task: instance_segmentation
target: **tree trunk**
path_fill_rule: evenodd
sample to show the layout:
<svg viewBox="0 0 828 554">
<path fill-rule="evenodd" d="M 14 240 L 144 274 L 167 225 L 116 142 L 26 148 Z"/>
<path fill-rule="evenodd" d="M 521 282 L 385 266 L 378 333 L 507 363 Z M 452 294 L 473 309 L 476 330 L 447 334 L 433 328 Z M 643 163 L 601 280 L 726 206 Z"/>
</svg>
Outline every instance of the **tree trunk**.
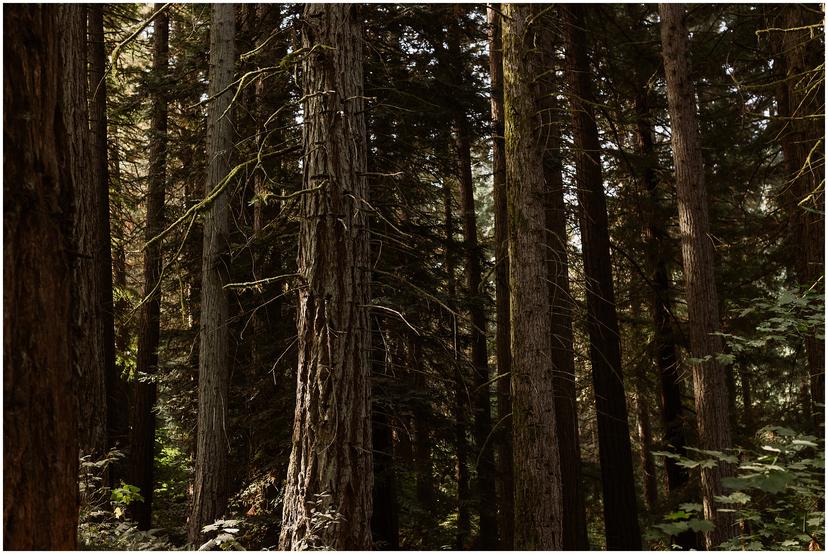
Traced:
<svg viewBox="0 0 828 554">
<path fill-rule="evenodd" d="M 104 247 L 102 227 L 109 217 L 102 221 L 101 201 L 96 172 L 98 168 L 92 165 L 88 112 L 87 63 L 87 35 L 86 6 L 77 6 L 78 11 L 64 11 L 63 48 L 76 54 L 67 57 L 61 68 L 64 93 L 68 98 L 81 98 L 82 102 L 67 116 L 66 130 L 70 137 L 72 150 L 70 156 L 73 171 L 84 177 L 77 182 L 74 191 L 74 239 L 77 256 L 74 267 L 74 288 L 77 299 L 74 303 L 74 321 L 77 339 L 73 344 L 76 357 L 78 417 L 81 453 L 97 458 L 105 452 L 107 439 L 106 370 L 103 311 L 103 288 L 100 267 L 105 261 L 102 257 Z M 79 82 L 76 78 L 77 71 L 81 71 L 83 78 Z"/>
<path fill-rule="evenodd" d="M 467 461 L 468 444 L 466 435 L 467 421 L 465 407 L 468 403 L 465 374 L 462 364 L 458 362 L 456 348 L 450 369 L 454 372 L 454 401 L 453 410 L 455 445 L 456 453 L 455 480 L 457 484 L 457 507 L 458 513 L 455 546 L 456 550 L 466 549 L 471 529 L 469 506 L 469 479 Z M 445 180 L 443 184 L 444 202 L 444 224 L 446 237 L 445 260 L 447 275 L 447 294 L 451 308 L 456 311 L 456 292 L 454 250 L 454 223 L 452 202 L 453 198 L 451 184 Z M 455 345 L 457 328 L 456 318 L 453 314 L 454 323 Z"/>
<path fill-rule="evenodd" d="M 681 380 L 671 319 L 671 307 L 670 278 L 667 268 L 667 234 L 661 213 L 657 174 L 658 162 L 653 140 L 652 118 L 649 97 L 644 84 L 637 78 L 640 87 L 639 94 L 635 97 L 637 151 L 642 160 L 640 176 L 646 192 L 645 209 L 643 216 L 647 263 L 652 282 L 650 309 L 654 329 L 653 346 L 662 403 L 662 422 L 664 429 L 664 442 L 668 451 L 684 454 L 686 442 L 684 424 L 686 417 L 682 401 Z M 668 491 L 674 493 L 686 485 L 689 479 L 687 470 L 678 465 L 675 459 L 665 458 Z"/>
<path fill-rule="evenodd" d="M 684 4 L 660 4 L 661 32 L 672 134 L 672 140 L 687 299 L 691 352 L 692 357 L 702 359 L 709 356 L 708 361 L 693 365 L 694 395 L 701 448 L 722 451 L 732 447 L 724 370 L 715 358 L 723 348 L 721 337 L 715 334 L 719 328 L 718 300 L 714 276 L 713 246 L 709 236 L 708 210 L 702 156 L 693 85 L 689 78 L 688 55 L 688 31 L 685 20 Z M 702 470 L 701 477 L 705 518 L 714 523 L 715 529 L 704 536 L 708 550 L 737 534 L 732 515 L 717 511 L 713 496 L 724 494 L 721 479 L 733 472 L 727 464 Z"/>
<path fill-rule="evenodd" d="M 324 548 L 358 550 L 372 548 L 370 523 L 373 485 L 369 358 L 371 342 L 368 314 L 370 295 L 370 272 L 366 177 L 366 133 L 364 117 L 361 19 L 358 6 L 339 4 L 306 4 L 304 15 L 302 43 L 312 54 L 304 58 L 302 72 L 304 103 L 304 194 L 302 198 L 298 262 L 299 284 L 297 397 L 292 450 L 286 484 L 280 549 Z M 328 513 L 338 525 L 318 517 Z"/>
<path fill-rule="evenodd" d="M 584 269 L 587 281 L 587 324 L 590 340 L 590 356 L 596 405 L 602 478 L 603 502 L 607 548 L 611 550 L 640 550 L 641 546 L 629 429 L 621 360 L 620 340 L 614 296 L 606 204 L 603 187 L 598 130 L 594 115 L 594 105 L 588 60 L 584 8 L 578 4 L 562 7 L 564 32 L 566 43 L 566 71 L 572 95 L 570 99 L 575 153 L 576 177 L 579 202 L 579 225 L 581 233 Z"/>
<path fill-rule="evenodd" d="M 496 338 L 498 425 L 500 431 L 496 434 L 498 449 L 498 528 L 500 532 L 500 549 L 511 550 L 513 546 L 514 520 L 514 499 L 510 378 L 511 369 L 508 240 L 506 173 L 504 137 L 502 31 L 501 25 L 500 4 L 489 4 L 487 9 L 490 70 L 490 77 L 492 89 L 491 108 L 493 133 L 492 140 L 495 250 Z"/>
<path fill-rule="evenodd" d="M 801 253 L 796 260 L 795 271 L 801 286 L 818 294 L 824 293 L 824 81 L 813 82 L 807 75 L 823 62 L 822 49 L 818 41 L 809 36 L 808 25 L 820 23 L 820 15 L 799 5 L 787 5 L 781 8 L 783 21 L 780 26 L 786 29 L 782 34 L 781 43 L 784 62 L 784 94 L 779 103 L 780 115 L 789 119 L 785 131 L 780 134 L 785 165 L 788 176 L 788 211 L 793 221 Z M 825 432 L 819 429 L 824 425 L 825 354 L 824 341 L 816 338 L 815 332 L 810 332 L 805 339 L 811 396 L 811 412 L 818 435 Z"/>
<path fill-rule="evenodd" d="M 477 448 L 477 497 L 480 532 L 476 548 L 483 550 L 496 550 L 498 540 L 496 482 L 493 444 L 491 440 L 491 406 L 489 384 L 488 352 L 486 334 L 485 300 L 481 290 L 481 266 L 479 246 L 477 240 L 477 230 L 471 162 L 471 146 L 466 123 L 462 116 L 455 115 L 455 144 L 457 149 L 461 204 L 463 215 L 463 227 L 465 262 L 465 274 L 468 299 L 468 309 L 471 325 L 471 359 L 474 371 L 473 387 L 474 419 L 474 435 Z"/>
<path fill-rule="evenodd" d="M 129 431 L 127 383 L 122 379 L 120 368 L 116 365 L 115 354 L 113 283 L 109 196 L 108 140 L 106 108 L 107 102 L 107 93 L 105 76 L 106 54 L 103 16 L 104 9 L 102 5 L 94 4 L 88 7 L 89 57 L 90 62 L 89 81 L 89 91 L 92 98 L 90 105 L 90 116 L 92 144 L 92 174 L 94 178 L 94 187 L 98 194 L 100 255 L 98 265 L 101 301 L 101 316 L 103 327 L 104 365 L 106 400 L 106 448 L 123 448 Z M 111 466 L 108 473 L 110 486 L 116 486 L 126 477 L 122 463 Z"/>
<path fill-rule="evenodd" d="M 235 60 L 235 6 L 231 4 L 213 4 L 211 16 L 209 86 L 207 95 L 214 100 L 208 106 L 207 139 L 208 163 L 205 196 L 213 198 L 205 215 L 203 231 L 202 277 L 200 326 L 198 417 L 193 503 L 189 521 L 188 537 L 191 544 L 198 546 L 202 528 L 222 516 L 227 506 L 228 490 L 228 454 L 230 442 L 228 427 L 229 366 L 228 299 L 223 286 L 228 282 L 229 246 L 228 194 L 226 188 L 216 192 L 217 187 L 227 186 L 233 143 L 233 130 L 231 112 L 231 94 L 225 91 L 233 80 Z"/>
<path fill-rule="evenodd" d="M 373 502 L 373 511 L 371 521 L 372 535 L 374 546 L 381 550 L 399 550 L 399 525 L 394 447 L 390 413 L 393 408 L 389 403 L 381 404 L 375 395 L 372 405 L 372 433 L 374 477 Z M 372 355 L 372 377 L 374 382 L 387 373 L 386 365 L 388 356 L 380 327 L 375 318 L 372 318 L 372 344 L 376 345 Z"/>
<path fill-rule="evenodd" d="M 161 243 L 158 241 L 144 247 L 144 274 L 143 307 L 139 316 L 136 378 L 133 401 L 130 445 L 131 471 L 130 483 L 139 487 L 143 501 L 130 503 L 130 512 L 141 530 L 151 529 L 152 520 L 152 506 L 154 482 L 155 405 L 156 395 L 155 375 L 158 367 L 158 349 L 160 337 L 161 269 Z M 146 201 L 146 216 L 145 241 L 149 242 L 164 229 L 164 199 L 166 182 L 167 128 L 167 100 L 164 86 L 154 92 L 151 118 L 149 188 Z M 166 79 L 168 62 L 169 18 L 166 11 L 157 17 L 154 23 L 153 56 L 153 72 L 159 80 Z M 154 9 L 160 9 L 163 4 L 155 4 Z"/>
<path fill-rule="evenodd" d="M 82 6 L 19 5 L 4 7 L 4 217 L 3 286 L 4 320 L 3 346 L 4 414 L 3 543 L 7 550 L 73 550 L 77 548 L 78 496 L 78 433 L 74 386 L 72 288 L 72 197 L 84 176 L 77 173 L 74 157 L 83 145 L 73 145 L 68 126 L 77 110 L 85 117 L 86 96 L 77 97 L 61 80 L 70 76 L 77 85 L 85 81 L 85 68 L 79 63 L 85 50 Z M 73 69 L 72 76 L 65 73 L 67 65 Z"/>
<path fill-rule="evenodd" d="M 515 498 L 514 548 L 524 550 L 558 550 L 562 548 L 562 490 L 553 389 L 551 329 L 552 325 L 547 284 L 548 272 L 545 255 L 545 232 L 543 156 L 535 115 L 539 108 L 536 103 L 537 89 L 533 82 L 539 70 L 537 57 L 531 53 L 531 38 L 529 24 L 532 18 L 531 5 L 503 4 L 503 45 L 506 165 L 508 186 L 511 325 Z"/>
<path fill-rule="evenodd" d="M 566 207 L 564 197 L 563 169 L 561 155 L 560 118 L 562 114 L 556 98 L 558 87 L 553 76 L 555 66 L 551 27 L 548 23 L 541 32 L 543 55 L 543 71 L 546 76 L 542 81 L 539 102 L 543 115 L 542 142 L 545 146 L 543 155 L 544 177 L 546 182 L 545 213 L 547 266 L 549 274 L 549 297 L 552 325 L 551 329 L 553 382 L 563 498 L 563 548 L 567 550 L 587 550 L 589 546 L 587 535 L 585 506 L 582 485 L 580 447 L 577 411 L 572 319 L 573 301 L 570 291 L 568 268 Z"/>
</svg>

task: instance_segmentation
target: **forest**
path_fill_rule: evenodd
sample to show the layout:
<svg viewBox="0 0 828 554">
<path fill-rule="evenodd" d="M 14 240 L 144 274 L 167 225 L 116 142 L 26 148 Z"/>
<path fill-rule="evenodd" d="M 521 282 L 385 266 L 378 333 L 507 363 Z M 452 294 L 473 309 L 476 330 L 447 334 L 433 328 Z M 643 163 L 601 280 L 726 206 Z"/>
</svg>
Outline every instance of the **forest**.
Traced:
<svg viewBox="0 0 828 554">
<path fill-rule="evenodd" d="M 825 65 L 824 4 L 585 4 L 98 3 L 92 4 L 3 4 L 3 549 L 32 550 L 823 550 L 825 543 L 824 151 Z"/>
</svg>

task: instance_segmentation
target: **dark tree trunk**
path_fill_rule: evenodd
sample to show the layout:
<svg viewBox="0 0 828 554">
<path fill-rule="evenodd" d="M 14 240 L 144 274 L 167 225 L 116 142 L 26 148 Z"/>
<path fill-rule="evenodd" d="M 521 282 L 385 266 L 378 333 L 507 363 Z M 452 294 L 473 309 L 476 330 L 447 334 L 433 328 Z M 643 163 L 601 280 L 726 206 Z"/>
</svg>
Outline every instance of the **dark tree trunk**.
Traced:
<svg viewBox="0 0 828 554">
<path fill-rule="evenodd" d="M 72 10 L 64 11 L 63 48 L 75 54 L 67 57 L 61 67 L 63 92 L 67 97 L 83 99 L 83 103 L 67 115 L 66 130 L 70 137 L 72 170 L 83 177 L 76 184 L 74 191 L 74 239 L 77 257 L 75 262 L 73 288 L 77 299 L 73 305 L 77 339 L 73 343 L 76 358 L 78 417 L 81 453 L 97 458 L 106 450 L 107 434 L 106 362 L 105 357 L 103 307 L 103 288 L 101 266 L 105 261 L 102 256 L 104 248 L 102 228 L 109 218 L 102 220 L 101 201 L 96 172 L 98 168 L 92 165 L 88 112 L 87 61 L 87 29 L 86 6 L 77 6 L 78 11 Z M 77 70 L 84 76 L 79 82 L 76 78 Z M 80 50 L 76 48 L 79 40 Z"/>
<path fill-rule="evenodd" d="M 809 34 L 808 25 L 820 23 L 820 11 L 792 4 L 782 7 L 782 21 L 779 26 L 783 28 L 781 43 L 784 65 L 784 90 L 779 103 L 780 116 L 789 119 L 786 128 L 780 134 L 788 185 L 786 192 L 788 212 L 793 222 L 801 253 L 796 260 L 794 269 L 802 289 L 824 294 L 824 81 L 813 82 L 805 76 L 824 61 L 822 45 Z M 820 429 L 824 424 L 825 354 L 824 341 L 817 339 L 815 332 L 809 332 L 805 340 L 811 396 L 811 411 L 815 429 L 820 434 L 825 432 Z"/>
<path fill-rule="evenodd" d="M 106 109 L 107 103 L 107 93 L 105 77 L 106 53 L 103 18 L 104 12 L 103 4 L 92 4 L 88 9 L 89 54 L 90 68 L 89 72 L 90 116 L 92 143 L 91 153 L 92 161 L 91 166 L 95 189 L 98 195 L 100 252 L 98 265 L 101 301 L 101 316 L 103 327 L 104 365 L 106 400 L 106 448 L 124 448 L 129 431 L 127 383 L 122 379 L 120 368 L 116 365 L 115 348 L 112 259 L 109 196 L 108 138 Z M 111 466 L 108 474 L 110 486 L 116 486 L 126 477 L 123 463 Z"/>
<path fill-rule="evenodd" d="M 688 52 L 688 31 L 685 20 L 684 4 L 660 4 L 662 47 L 665 67 L 672 136 L 683 260 L 687 297 L 691 356 L 700 359 L 709 357 L 709 361 L 693 365 L 694 394 L 700 443 L 702 449 L 723 451 L 731 447 L 730 419 L 724 370 L 715 358 L 723 349 L 721 337 L 715 334 L 719 329 L 718 301 L 714 275 L 713 245 L 709 237 L 710 231 L 702 154 L 693 85 L 689 77 Z M 737 534 L 732 514 L 717 511 L 714 496 L 724 494 L 721 479 L 733 471 L 725 464 L 701 471 L 701 479 L 705 518 L 714 523 L 716 529 L 704 535 L 708 550 Z"/>
<path fill-rule="evenodd" d="M 372 548 L 370 523 L 373 485 L 370 388 L 370 360 L 371 336 L 368 318 L 370 295 L 370 273 L 366 170 L 366 133 L 364 117 L 361 19 L 358 6 L 339 4 L 306 4 L 304 14 L 302 44 L 314 53 L 303 60 L 302 73 L 304 104 L 304 194 L 301 201 L 299 252 L 298 373 L 293 445 L 286 484 L 280 549 L 324 548 L 358 550 Z M 341 524 L 331 525 L 310 510 L 342 520 Z"/>
<path fill-rule="evenodd" d="M 469 479 L 467 461 L 468 452 L 466 407 L 468 399 L 464 366 L 459 362 L 455 351 L 451 366 L 454 376 L 454 431 L 456 455 L 455 478 L 457 485 L 457 504 L 458 514 L 455 546 L 457 550 L 466 549 L 471 530 L 471 522 L 469 508 Z M 447 293 L 450 307 L 456 311 L 456 292 L 454 252 L 455 245 L 454 238 L 453 197 L 451 185 L 446 180 L 443 184 L 444 200 L 444 224 L 446 237 L 445 260 L 447 275 Z M 456 319 L 454 331 L 456 334 Z"/>
<path fill-rule="evenodd" d="M 74 157 L 83 147 L 67 129 L 77 111 L 85 117 L 86 96 L 75 95 L 61 80 L 71 76 L 77 92 L 85 81 L 85 67 L 79 63 L 85 50 L 82 6 L 16 5 L 4 7 L 4 217 L 3 282 L 4 324 L 3 343 L 4 417 L 3 540 L 6 550 L 70 550 L 77 549 L 78 495 L 78 433 L 73 370 L 72 280 L 72 204 L 75 187 L 82 186 Z M 66 74 L 67 64 L 74 69 L 72 75 Z"/>
<path fill-rule="evenodd" d="M 130 511 L 139 528 L 145 530 L 151 528 L 154 472 L 155 415 L 153 411 L 156 398 L 155 376 L 158 365 L 158 349 L 160 337 L 161 267 L 161 241 L 156 241 L 144 247 L 144 298 L 138 324 L 138 349 L 133 401 L 131 408 L 130 467 L 130 483 L 139 487 L 143 501 L 130 503 Z M 167 100 L 163 85 L 154 92 L 151 118 L 149 187 L 146 200 L 146 216 L 145 241 L 149 242 L 164 230 L 164 199 L 166 184 L 167 126 Z M 169 17 L 165 10 L 154 21 L 153 58 L 153 72 L 159 81 L 165 81 L 168 63 Z M 155 10 L 160 9 L 163 4 L 155 4 Z"/>
<path fill-rule="evenodd" d="M 511 369 L 510 322 L 507 202 L 504 131 L 502 35 L 500 9 L 500 4 L 489 4 L 487 14 L 489 27 L 488 32 L 490 68 L 490 77 L 492 89 L 491 106 L 492 122 L 493 192 L 494 198 L 495 242 L 496 346 L 497 372 L 498 440 L 498 526 L 500 533 L 500 549 L 511 550 L 513 546 L 514 520 L 514 500 L 510 376 Z"/>
<path fill-rule="evenodd" d="M 515 506 L 514 548 L 524 550 L 558 550 L 562 548 L 562 490 L 553 386 L 551 331 L 552 327 L 547 280 L 548 274 L 545 251 L 545 232 L 543 154 L 535 115 L 539 108 L 536 101 L 538 91 L 534 81 L 539 69 L 538 57 L 531 53 L 532 6 L 519 4 L 503 4 L 503 45 L 506 167 L 509 198 L 509 232 L 513 415 Z"/>
<path fill-rule="evenodd" d="M 676 353 L 676 347 L 671 320 L 672 299 L 670 289 L 671 284 L 667 266 L 668 253 L 666 225 L 662 219 L 657 176 L 658 162 L 653 140 L 652 118 L 649 97 L 642 82 L 640 91 L 635 99 L 637 152 L 641 159 L 641 178 L 646 192 L 645 211 L 643 215 L 647 262 L 652 284 L 650 308 L 654 329 L 653 345 L 662 402 L 662 422 L 664 429 L 664 440 L 667 450 L 683 454 L 686 443 L 685 434 L 686 415 L 682 402 L 681 378 Z M 673 493 L 685 486 L 689 479 L 687 470 L 678 465 L 675 459 L 665 458 L 668 490 Z"/>
<path fill-rule="evenodd" d="M 380 403 L 375 395 L 372 405 L 372 433 L 374 478 L 373 501 L 373 511 L 371 519 L 372 536 L 374 545 L 378 550 L 399 550 L 399 525 L 393 432 L 390 414 L 393 407 L 386 403 Z M 372 381 L 376 382 L 380 377 L 387 374 L 386 364 L 388 357 L 381 330 L 375 318 L 372 318 L 372 342 L 375 346 L 372 355 Z"/>
<path fill-rule="evenodd" d="M 455 142 L 457 151 L 464 240 L 466 289 L 471 327 L 471 357 L 474 373 L 473 383 L 474 435 L 477 448 L 477 497 L 480 532 L 476 548 L 483 550 L 496 550 L 498 538 L 496 484 L 493 443 L 491 439 L 491 406 L 489 380 L 488 352 L 486 334 L 485 299 L 481 291 L 481 266 L 474 201 L 474 185 L 472 176 L 470 140 L 465 120 L 458 115 L 455 119 Z"/>
<path fill-rule="evenodd" d="M 588 59 L 584 7 L 580 5 L 570 5 L 562 8 L 566 48 L 567 76 L 572 96 L 570 100 L 575 154 L 576 176 L 579 204 L 579 225 L 582 239 L 584 271 L 587 279 L 587 324 L 590 340 L 590 355 L 597 414 L 606 540 L 608 550 L 641 550 L 641 536 L 639 528 L 628 419 L 621 361 L 620 341 L 614 296 L 606 204 L 603 187 L 598 130 L 594 115 L 594 104 Z"/>
<path fill-rule="evenodd" d="M 213 4 L 211 17 L 209 85 L 208 96 L 214 99 L 208 107 L 207 138 L 208 162 L 205 197 L 213 198 L 204 217 L 203 238 L 201 306 L 200 324 L 198 419 L 193 504 L 189 520 L 188 541 L 197 546 L 201 537 L 201 529 L 223 515 L 227 505 L 228 491 L 228 453 L 230 442 L 228 426 L 228 405 L 230 372 L 227 294 L 223 287 L 228 281 L 228 235 L 229 229 L 228 202 L 227 183 L 233 146 L 233 129 L 231 117 L 231 95 L 225 91 L 233 81 L 235 58 L 235 6 L 231 4 Z"/>
<path fill-rule="evenodd" d="M 580 447 L 577 411 L 572 316 L 574 302 L 570 292 L 568 268 L 566 207 L 564 197 L 563 169 L 561 155 L 560 118 L 562 114 L 556 98 L 558 87 L 553 76 L 556 67 L 550 21 L 540 33 L 543 52 L 543 70 L 546 77 L 542 79 L 539 103 L 543 116 L 542 142 L 545 146 L 543 155 L 544 175 L 546 183 L 545 214 L 547 263 L 549 275 L 549 297 L 552 325 L 551 329 L 553 380 L 558 441 L 560 455 L 563 504 L 563 548 L 567 550 L 587 550 L 589 546 L 587 535 L 585 506 L 582 486 Z"/>
</svg>

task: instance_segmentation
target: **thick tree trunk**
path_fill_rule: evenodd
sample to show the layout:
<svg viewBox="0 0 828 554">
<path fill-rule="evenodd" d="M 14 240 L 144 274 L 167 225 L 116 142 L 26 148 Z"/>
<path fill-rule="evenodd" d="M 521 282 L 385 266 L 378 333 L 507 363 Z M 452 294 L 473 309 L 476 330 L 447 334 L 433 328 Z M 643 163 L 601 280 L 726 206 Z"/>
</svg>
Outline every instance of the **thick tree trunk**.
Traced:
<svg viewBox="0 0 828 554">
<path fill-rule="evenodd" d="M 688 65 L 688 31 L 685 20 L 684 4 L 660 4 L 661 32 L 670 114 L 682 247 L 692 357 L 710 360 L 693 365 L 694 395 L 701 448 L 722 451 L 731 447 L 730 415 L 728 408 L 724 370 L 715 358 L 723 349 L 721 337 L 715 334 L 719 329 L 718 301 L 714 275 L 713 245 L 709 237 L 708 207 L 695 98 Z M 733 470 L 725 464 L 702 471 L 701 478 L 705 518 L 714 523 L 715 529 L 704 536 L 708 550 L 737 534 L 731 514 L 717 511 L 714 496 L 724 494 L 721 479 Z"/>
<path fill-rule="evenodd" d="M 158 349 L 160 337 L 161 267 L 161 243 L 157 241 L 144 248 L 144 303 L 139 317 L 138 336 L 138 348 L 134 394 L 131 409 L 130 466 L 130 483 L 139 487 L 143 501 L 130 503 L 130 510 L 140 529 L 150 529 L 152 521 L 152 506 L 154 482 L 155 405 L 156 395 L 155 375 L 158 367 Z M 145 241 L 149 242 L 164 229 L 164 199 L 166 184 L 167 126 L 167 99 L 162 86 L 154 95 L 151 117 L 149 185 L 146 202 L 146 216 Z M 165 79 L 168 63 L 169 19 L 166 11 L 157 17 L 154 23 L 153 72 L 160 79 Z M 155 10 L 160 9 L 161 4 L 155 4 Z"/>
<path fill-rule="evenodd" d="M 78 417 L 81 453 L 98 457 L 105 451 L 107 439 L 106 367 L 104 337 L 102 273 L 99 268 L 105 261 L 102 256 L 104 249 L 102 227 L 109 217 L 102 221 L 101 201 L 96 172 L 98 168 L 92 165 L 88 114 L 87 59 L 87 23 L 85 6 L 77 6 L 78 11 L 70 10 L 64 11 L 63 48 L 76 54 L 67 57 L 61 68 L 64 93 L 68 98 L 81 98 L 83 102 L 67 116 L 66 130 L 70 137 L 72 148 L 70 155 L 73 171 L 82 176 L 74 190 L 74 239 L 77 256 L 74 268 L 74 291 L 78 299 L 74 303 L 74 323 L 77 329 L 74 345 L 76 358 Z M 83 74 L 82 81 L 76 79 L 78 69 Z"/>
<path fill-rule="evenodd" d="M 567 75 L 572 95 L 570 99 L 575 153 L 576 177 L 579 202 L 579 225 L 582 239 L 584 271 L 587 279 L 587 324 L 590 340 L 590 354 L 597 415 L 607 549 L 639 550 L 641 546 L 628 419 L 621 361 L 620 341 L 614 296 L 606 204 L 603 187 L 598 130 L 594 115 L 594 105 L 587 52 L 584 9 L 582 5 L 570 5 L 562 8 L 566 49 Z"/>
<path fill-rule="evenodd" d="M 106 400 L 106 448 L 124 448 L 129 431 L 127 383 L 122 379 L 120 368 L 116 365 L 115 348 L 112 259 L 109 198 L 109 183 L 107 118 L 106 114 L 107 94 L 105 75 L 106 55 L 102 5 L 94 4 L 88 7 L 89 56 L 90 64 L 89 76 L 90 108 L 92 173 L 98 197 L 99 221 L 99 250 L 98 263 L 101 303 L 101 316 L 103 328 L 104 364 Z M 110 486 L 116 486 L 126 477 L 122 463 L 111 466 L 108 474 Z"/>
<path fill-rule="evenodd" d="M 6 550 L 72 550 L 77 548 L 78 494 L 78 433 L 74 386 L 72 303 L 72 220 L 71 206 L 74 190 L 86 176 L 77 173 L 75 157 L 83 145 L 75 145 L 67 127 L 78 110 L 85 119 L 86 96 L 74 96 L 61 80 L 71 76 L 78 91 L 86 76 L 81 61 L 85 47 L 82 6 L 17 5 L 4 8 L 4 217 L 3 282 L 4 324 L 3 343 L 4 417 L 3 540 Z M 65 73 L 67 63 L 73 70 L 72 76 Z M 87 129 L 83 119 L 80 129 Z"/>
<path fill-rule="evenodd" d="M 506 166 L 509 197 L 509 234 L 513 415 L 515 498 L 515 528 L 514 547 L 523 550 L 558 550 L 562 548 L 562 490 L 553 389 L 551 329 L 552 325 L 547 284 L 548 272 L 545 253 L 545 232 L 543 156 L 535 115 L 539 107 L 535 101 L 538 91 L 533 82 L 539 70 L 537 57 L 531 53 L 532 44 L 529 25 L 532 18 L 532 7 L 520 4 L 503 4 L 503 46 Z"/>
<path fill-rule="evenodd" d="M 495 251 L 496 337 L 498 429 L 497 437 L 498 525 L 501 549 L 509 550 L 513 549 L 514 519 L 514 499 L 510 376 L 511 368 L 508 239 L 508 221 L 504 132 L 502 35 L 500 4 L 489 4 L 487 10 L 491 92 L 493 178 Z"/>
<path fill-rule="evenodd" d="M 201 538 L 201 529 L 223 515 L 227 505 L 228 491 L 228 454 L 230 442 L 228 426 L 228 406 L 230 370 L 227 295 L 223 287 L 228 281 L 228 194 L 225 188 L 216 194 L 217 187 L 226 186 L 233 145 L 233 128 L 231 118 L 231 94 L 225 91 L 233 80 L 235 60 L 235 6 L 231 4 L 213 4 L 211 18 L 209 83 L 208 96 L 213 99 L 208 107 L 207 140 L 208 161 L 205 197 L 214 197 L 204 217 L 203 238 L 199 365 L 199 401 L 193 505 L 189 520 L 188 538 L 190 543 L 197 546 Z"/>
<path fill-rule="evenodd" d="M 313 52 L 303 60 L 304 128 L 304 187 L 306 194 L 302 197 L 298 262 L 299 274 L 298 353 L 297 398 L 291 458 L 286 482 L 280 549 L 324 548 L 358 550 L 372 548 L 370 524 L 373 486 L 369 356 L 371 340 L 367 309 L 370 299 L 370 272 L 366 177 L 366 133 L 364 117 L 361 20 L 357 6 L 342 4 L 309 4 L 305 6 L 302 45 Z M 327 513 L 340 523 L 333 524 L 320 516 Z"/>
<path fill-rule="evenodd" d="M 546 253 L 549 276 L 549 298 L 552 322 L 551 335 L 552 347 L 553 386 L 559 449 L 560 453 L 563 502 L 563 547 L 567 550 L 587 550 L 589 546 L 587 535 L 585 505 L 582 487 L 580 446 L 577 411 L 572 316 L 574 302 L 570 292 L 568 268 L 566 207 L 564 197 L 563 169 L 561 155 L 560 118 L 562 114 L 556 98 L 558 86 L 553 76 L 555 66 L 551 27 L 548 22 L 541 32 L 541 40 L 543 51 L 543 71 L 546 76 L 542 81 L 539 102 L 543 116 L 542 142 L 545 146 L 543 155 L 544 173 L 547 188 L 545 201 Z"/>
</svg>

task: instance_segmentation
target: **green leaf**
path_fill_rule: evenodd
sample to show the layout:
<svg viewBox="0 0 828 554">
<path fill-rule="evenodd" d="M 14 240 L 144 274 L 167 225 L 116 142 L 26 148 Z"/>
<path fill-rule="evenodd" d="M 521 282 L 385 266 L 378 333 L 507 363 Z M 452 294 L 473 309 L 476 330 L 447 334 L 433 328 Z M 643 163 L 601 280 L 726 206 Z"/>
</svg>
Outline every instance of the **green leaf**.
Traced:
<svg viewBox="0 0 828 554">
<path fill-rule="evenodd" d="M 744 493 L 740 492 L 735 492 L 731 494 L 726 496 L 716 496 L 714 497 L 717 501 L 728 504 L 745 504 L 751 500 L 750 496 Z"/>
<path fill-rule="evenodd" d="M 707 520 L 688 520 L 688 525 L 693 531 L 700 532 L 705 532 L 712 531 L 715 527 L 713 523 Z"/>
</svg>

